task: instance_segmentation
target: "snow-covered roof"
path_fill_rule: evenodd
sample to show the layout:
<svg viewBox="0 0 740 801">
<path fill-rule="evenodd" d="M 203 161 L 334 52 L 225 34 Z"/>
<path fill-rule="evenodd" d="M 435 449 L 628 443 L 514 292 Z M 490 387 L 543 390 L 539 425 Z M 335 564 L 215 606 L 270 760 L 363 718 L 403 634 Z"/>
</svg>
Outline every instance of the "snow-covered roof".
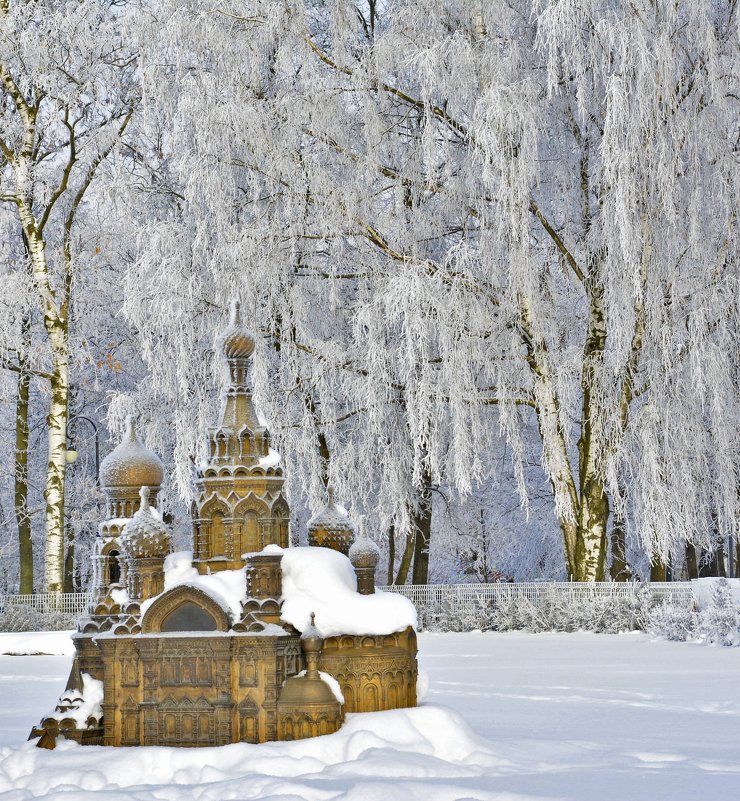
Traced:
<svg viewBox="0 0 740 801">
<path fill-rule="evenodd" d="M 283 593 L 282 619 L 302 631 L 309 625 L 311 612 L 315 612 L 315 625 L 324 637 L 346 634 L 363 634 L 372 635 L 389 634 L 417 624 L 417 612 L 412 602 L 398 594 L 379 592 L 369 595 L 360 595 L 357 591 L 356 575 L 348 557 L 329 548 L 307 547 L 293 547 L 285 550 L 281 564 Z"/>
<path fill-rule="evenodd" d="M 241 602 L 246 599 L 246 569 L 221 571 L 208 575 L 201 575 L 196 568 L 192 566 L 192 551 L 174 552 L 167 556 L 164 562 L 164 577 L 165 592 L 183 585 L 196 588 L 204 592 L 228 612 L 233 623 L 240 619 L 242 611 Z M 162 595 L 144 601 L 141 605 L 142 617 L 151 604 Z"/>
<path fill-rule="evenodd" d="M 374 635 L 389 634 L 417 624 L 417 612 L 412 602 L 397 594 L 378 592 L 371 595 L 358 595 L 355 573 L 349 559 L 339 552 L 327 548 L 301 547 L 282 549 L 275 545 L 269 545 L 261 553 L 271 554 L 282 553 L 282 619 L 302 632 L 309 624 L 311 612 L 316 614 L 316 626 L 324 637 L 346 634 L 361 634 Z M 192 565 L 192 552 L 184 551 L 171 554 L 164 560 L 165 592 L 183 585 L 192 586 L 205 592 L 229 612 L 233 623 L 241 617 L 242 601 L 246 600 L 246 569 L 220 571 L 209 575 L 200 575 Z M 142 616 L 155 599 L 141 603 Z"/>
</svg>

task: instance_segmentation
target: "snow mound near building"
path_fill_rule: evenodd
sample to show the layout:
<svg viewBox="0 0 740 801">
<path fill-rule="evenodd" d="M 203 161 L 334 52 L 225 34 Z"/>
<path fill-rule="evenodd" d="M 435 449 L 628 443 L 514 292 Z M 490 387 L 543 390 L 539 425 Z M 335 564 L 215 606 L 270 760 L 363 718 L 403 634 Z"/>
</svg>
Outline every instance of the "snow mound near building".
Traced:
<svg viewBox="0 0 740 801">
<path fill-rule="evenodd" d="M 91 799 L 109 801 L 132 798 L 142 801 L 180 798 L 201 801 L 230 798 L 323 801 L 330 799 L 422 799 L 429 801 L 466 797 L 480 799 L 501 798 L 485 790 L 492 769 L 507 767 L 454 711 L 432 705 L 419 708 L 349 716 L 339 733 L 299 741 L 256 745 L 240 743 L 216 748 L 181 749 L 162 747 L 112 748 L 81 746 L 60 739 L 54 752 L 37 749 L 32 742 L 17 748 L 0 748 L 0 796 L 11 792 L 16 799 Z"/>
<path fill-rule="evenodd" d="M 82 729 L 87 728 L 88 719 L 92 718 L 97 722 L 103 718 L 102 704 L 104 697 L 104 686 L 102 681 L 93 678 L 87 673 L 81 673 L 82 689 L 65 690 L 61 697 L 61 701 L 68 707 L 67 711 L 62 712 L 54 710 L 44 717 L 60 720 L 70 719 L 74 721 L 77 728 Z"/>
<path fill-rule="evenodd" d="M 417 612 L 412 602 L 397 594 L 380 592 L 370 595 L 358 595 L 355 573 L 351 563 L 343 554 L 327 548 L 307 547 L 293 547 L 283 551 L 282 568 L 283 602 L 282 619 L 302 631 L 309 625 L 311 612 L 316 613 L 315 625 L 324 637 L 346 634 L 359 634 L 376 635 L 393 633 L 417 625 Z"/>
</svg>

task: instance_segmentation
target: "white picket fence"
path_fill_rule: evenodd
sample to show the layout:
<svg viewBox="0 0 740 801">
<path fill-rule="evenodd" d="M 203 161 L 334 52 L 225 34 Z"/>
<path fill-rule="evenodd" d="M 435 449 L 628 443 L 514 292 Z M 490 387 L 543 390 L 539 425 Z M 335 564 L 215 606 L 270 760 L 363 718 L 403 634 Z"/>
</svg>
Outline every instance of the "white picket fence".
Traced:
<svg viewBox="0 0 740 801">
<path fill-rule="evenodd" d="M 86 593 L 39 594 L 22 595 L 0 595 L 0 631 L 64 630 L 74 627 L 77 619 L 88 607 L 90 598 Z"/>
<path fill-rule="evenodd" d="M 440 610 L 454 610 L 459 618 L 472 618 L 482 609 L 490 609 L 523 597 L 535 605 L 553 597 L 573 603 L 582 600 L 637 597 L 638 590 L 649 591 L 654 599 L 668 602 L 683 608 L 692 608 L 694 599 L 690 582 L 649 583 L 618 583 L 518 582 L 520 583 L 382 586 L 377 589 L 404 595 L 414 603 L 419 613 L 420 628 L 426 628 Z M 0 630 L 2 630 L 2 617 L 10 605 L 25 607 L 39 615 L 42 626 L 56 627 L 64 626 L 87 609 L 91 597 L 85 593 L 49 594 L 40 593 L 32 595 L 0 595 Z"/>
</svg>

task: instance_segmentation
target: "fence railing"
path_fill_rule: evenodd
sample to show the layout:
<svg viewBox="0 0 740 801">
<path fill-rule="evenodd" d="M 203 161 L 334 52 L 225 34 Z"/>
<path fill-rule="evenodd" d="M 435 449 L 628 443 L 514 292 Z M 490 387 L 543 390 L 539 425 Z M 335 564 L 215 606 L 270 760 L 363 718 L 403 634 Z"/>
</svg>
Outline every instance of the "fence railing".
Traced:
<svg viewBox="0 0 740 801">
<path fill-rule="evenodd" d="M 0 595 L 0 631 L 20 632 L 25 631 L 48 631 L 74 628 L 78 617 L 87 609 L 90 599 L 90 595 L 82 593 L 44 594 L 46 593 L 21 595 Z"/>
<path fill-rule="evenodd" d="M 523 598 L 535 606 L 549 602 L 572 603 L 613 599 L 638 599 L 638 593 L 649 593 L 650 598 L 658 602 L 669 602 L 674 606 L 690 609 L 695 602 L 690 582 L 632 582 L 628 583 L 616 582 L 582 583 L 568 582 L 521 582 L 517 583 L 434 585 L 408 585 L 382 586 L 377 589 L 403 595 L 413 602 L 418 609 L 420 630 L 435 624 L 441 614 L 452 613 L 458 619 L 474 619 L 483 610 L 494 610 Z"/>
<path fill-rule="evenodd" d="M 691 608 L 694 603 L 691 582 L 645 583 L 620 583 L 518 582 L 520 583 L 380 586 L 379 590 L 401 594 L 410 599 L 415 605 L 419 613 L 420 628 L 427 628 L 441 610 L 453 610 L 459 618 L 472 617 L 482 609 L 499 607 L 523 597 L 535 606 L 555 598 L 563 602 L 592 601 L 596 599 L 612 599 L 635 598 L 639 592 L 648 593 L 657 601 L 665 601 L 682 608 Z M 0 595 L 0 630 L 2 630 L 2 618 L 11 606 L 24 607 L 35 615 L 36 624 L 39 628 L 71 626 L 75 618 L 85 612 L 91 597 L 85 593 L 45 594 L 40 593 L 31 595 Z"/>
</svg>

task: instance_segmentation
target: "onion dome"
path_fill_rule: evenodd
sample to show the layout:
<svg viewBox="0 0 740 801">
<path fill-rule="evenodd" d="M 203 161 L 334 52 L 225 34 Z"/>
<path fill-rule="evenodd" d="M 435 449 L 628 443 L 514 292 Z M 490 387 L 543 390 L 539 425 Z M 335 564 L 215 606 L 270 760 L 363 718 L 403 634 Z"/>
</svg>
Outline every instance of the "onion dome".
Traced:
<svg viewBox="0 0 740 801">
<path fill-rule="evenodd" d="M 331 733 L 337 730 L 341 724 L 341 706 L 330 686 L 318 676 L 312 677 L 306 676 L 292 677 L 286 680 L 280 692 L 278 703 L 278 717 L 282 728 L 285 728 L 285 719 L 302 721 L 308 718 L 309 722 L 322 720 L 327 728 L 325 733 Z M 294 739 L 313 736 L 308 725 L 308 731 L 302 732 L 298 723 L 298 731 L 292 730 L 289 737 L 279 735 L 279 739 Z"/>
<path fill-rule="evenodd" d="M 228 359 L 244 359 L 251 356 L 255 347 L 255 340 L 253 335 L 244 325 L 241 318 L 239 301 L 234 300 L 231 306 L 229 325 L 219 338 L 224 355 Z"/>
<path fill-rule="evenodd" d="M 354 538 L 355 527 L 344 509 L 336 505 L 334 499 L 333 489 L 328 487 L 328 504 L 308 521 L 309 546 L 318 547 L 328 547 L 347 555 L 351 544 Z"/>
<path fill-rule="evenodd" d="M 169 529 L 158 517 L 154 515 L 149 504 L 150 489 L 144 485 L 140 490 L 141 504 L 139 509 L 125 526 L 121 539 L 122 548 L 129 558 L 137 559 L 158 558 L 164 558 L 171 550 L 171 537 Z"/>
<path fill-rule="evenodd" d="M 104 488 L 133 487 L 137 488 L 145 486 L 157 489 L 161 486 L 164 476 L 162 461 L 154 452 L 145 447 L 138 437 L 133 416 L 127 416 L 126 421 L 126 430 L 120 443 L 101 463 L 99 473 L 100 485 Z"/>
<path fill-rule="evenodd" d="M 354 568 L 366 568 L 375 569 L 380 559 L 381 553 L 378 547 L 367 535 L 363 534 L 351 547 L 349 551 L 349 558 Z"/>
<path fill-rule="evenodd" d="M 303 650 L 306 655 L 321 652 L 323 645 L 323 639 L 320 632 L 315 625 L 315 613 L 312 612 L 310 616 L 310 623 L 303 632 L 301 636 L 301 645 Z"/>
</svg>

